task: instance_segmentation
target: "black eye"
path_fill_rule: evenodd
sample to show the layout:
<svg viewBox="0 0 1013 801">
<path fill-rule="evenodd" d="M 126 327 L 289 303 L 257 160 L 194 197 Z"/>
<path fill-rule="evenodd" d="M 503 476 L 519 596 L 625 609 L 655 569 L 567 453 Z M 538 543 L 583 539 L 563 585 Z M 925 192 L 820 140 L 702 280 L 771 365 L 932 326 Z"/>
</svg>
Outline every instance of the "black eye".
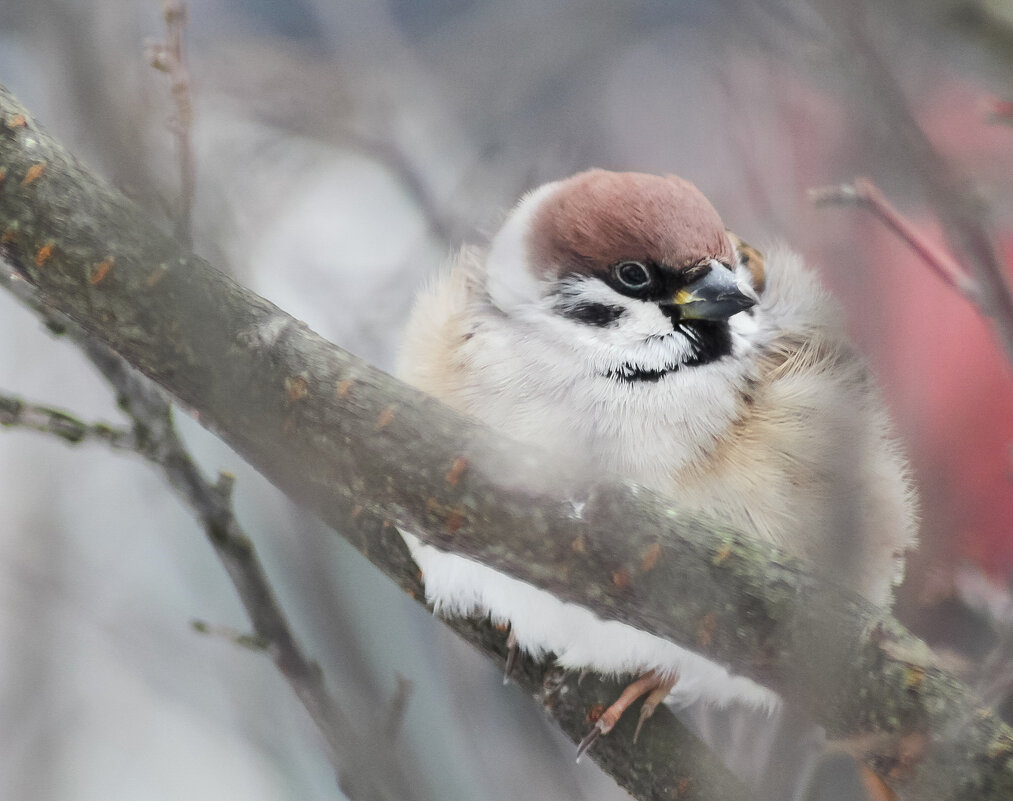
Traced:
<svg viewBox="0 0 1013 801">
<path fill-rule="evenodd" d="M 652 275 L 647 266 L 642 263 L 634 261 L 628 261 L 617 264 L 614 268 L 614 273 L 618 281 L 625 288 L 632 291 L 641 291 L 647 288 L 652 282 Z"/>
</svg>

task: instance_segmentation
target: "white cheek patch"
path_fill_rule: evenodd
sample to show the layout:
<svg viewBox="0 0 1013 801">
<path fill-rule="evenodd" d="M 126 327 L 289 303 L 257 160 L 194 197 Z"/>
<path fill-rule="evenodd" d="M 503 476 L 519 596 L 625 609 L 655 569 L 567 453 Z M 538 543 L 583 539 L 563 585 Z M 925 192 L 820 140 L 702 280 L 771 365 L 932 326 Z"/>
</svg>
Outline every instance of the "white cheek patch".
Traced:
<svg viewBox="0 0 1013 801">
<path fill-rule="evenodd" d="M 579 357 L 578 362 L 588 364 L 596 374 L 603 375 L 627 371 L 631 366 L 648 371 L 674 369 L 693 355 L 693 347 L 684 334 L 674 330 L 672 322 L 655 303 L 636 300 L 620 294 L 598 279 L 586 277 L 572 277 L 557 285 L 555 293 L 529 309 L 525 316 L 532 325 L 548 331 L 552 341 L 565 342 Z M 622 315 L 607 325 L 599 326 L 566 316 L 560 311 L 559 305 L 576 307 L 582 304 L 594 304 L 622 309 Z"/>
<path fill-rule="evenodd" d="M 500 230 L 492 240 L 486 263 L 486 286 L 489 297 L 495 306 L 505 313 L 509 313 L 521 306 L 538 302 L 544 294 L 544 285 L 531 269 L 528 239 L 533 219 L 538 209 L 547 197 L 558 188 L 559 182 L 553 182 L 542 186 L 522 197 Z"/>
<path fill-rule="evenodd" d="M 620 294 L 595 277 L 573 276 L 559 282 L 553 295 L 546 299 L 545 311 L 559 313 L 564 309 L 570 309 L 588 305 L 595 305 L 621 309 L 623 314 L 607 326 L 596 326 L 574 320 L 575 324 L 598 329 L 603 340 L 618 345 L 630 345 L 647 338 L 664 336 L 673 332 L 672 322 L 659 310 L 657 303 L 640 301 Z"/>
<path fill-rule="evenodd" d="M 654 337 L 666 337 L 674 334 L 673 321 L 663 313 L 657 303 L 629 300 L 629 320 L 624 332 L 625 336 L 633 337 L 639 340 Z"/>
</svg>

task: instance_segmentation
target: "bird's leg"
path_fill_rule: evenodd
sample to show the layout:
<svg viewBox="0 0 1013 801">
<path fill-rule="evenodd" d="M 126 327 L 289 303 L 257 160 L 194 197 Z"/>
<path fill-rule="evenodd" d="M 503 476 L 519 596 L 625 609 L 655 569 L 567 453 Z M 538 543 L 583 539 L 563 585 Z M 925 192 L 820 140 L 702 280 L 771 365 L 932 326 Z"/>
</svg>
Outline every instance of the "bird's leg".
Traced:
<svg viewBox="0 0 1013 801">
<path fill-rule="evenodd" d="M 508 650 L 504 669 L 503 682 L 504 685 L 508 684 L 513 670 L 516 665 L 519 653 L 519 644 L 516 635 L 511 627 L 507 640 Z"/>
<path fill-rule="evenodd" d="M 653 715 L 657 707 L 677 682 L 678 677 L 656 671 L 649 671 L 627 686 L 617 700 L 603 712 L 592 729 L 583 739 L 578 746 L 577 755 L 578 760 L 599 737 L 609 733 L 629 706 L 638 698 L 647 694 L 634 737 L 635 741 L 644 722 Z"/>
</svg>

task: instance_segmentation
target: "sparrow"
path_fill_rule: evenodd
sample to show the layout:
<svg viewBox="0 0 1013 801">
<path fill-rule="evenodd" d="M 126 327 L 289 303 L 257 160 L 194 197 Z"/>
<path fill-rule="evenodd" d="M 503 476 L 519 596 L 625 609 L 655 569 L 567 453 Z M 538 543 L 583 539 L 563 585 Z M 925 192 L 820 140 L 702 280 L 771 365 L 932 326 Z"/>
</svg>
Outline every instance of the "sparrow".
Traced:
<svg viewBox="0 0 1013 801">
<path fill-rule="evenodd" d="M 904 553 L 916 540 L 916 505 L 907 463 L 899 449 L 883 402 L 866 365 L 848 341 L 836 306 L 795 252 L 777 246 L 765 257 L 726 229 L 717 211 L 693 184 L 679 177 L 595 170 L 540 186 L 520 199 L 486 249 L 467 248 L 419 295 L 406 327 L 396 371 L 403 380 L 514 439 L 551 455 L 547 478 L 558 464 L 591 480 L 606 478 L 636 483 L 671 497 L 683 509 L 719 520 L 827 571 L 876 604 L 887 605 L 902 574 Z M 439 615 L 489 615 L 496 624 L 509 624 L 511 651 L 553 657 L 562 668 L 639 676 L 595 724 L 578 753 L 611 729 L 634 700 L 645 695 L 637 730 L 665 697 L 724 705 L 739 701 L 772 710 L 779 702 L 774 694 L 683 647 L 620 622 L 602 620 L 590 611 L 465 557 L 441 551 L 404 530 L 402 534 L 423 575 L 427 598 Z"/>
</svg>

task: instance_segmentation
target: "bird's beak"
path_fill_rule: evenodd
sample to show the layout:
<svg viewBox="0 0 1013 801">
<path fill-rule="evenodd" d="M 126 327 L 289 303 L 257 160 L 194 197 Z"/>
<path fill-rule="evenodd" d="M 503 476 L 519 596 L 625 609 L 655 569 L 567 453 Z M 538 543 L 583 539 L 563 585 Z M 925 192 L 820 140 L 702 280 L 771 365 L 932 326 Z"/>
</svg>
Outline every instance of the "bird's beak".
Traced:
<svg viewBox="0 0 1013 801">
<path fill-rule="evenodd" d="M 724 320 L 741 311 L 751 307 L 759 302 L 759 298 L 753 289 L 724 266 L 714 263 L 706 275 L 695 280 L 677 292 L 670 302 L 678 308 L 681 319 Z"/>
</svg>

